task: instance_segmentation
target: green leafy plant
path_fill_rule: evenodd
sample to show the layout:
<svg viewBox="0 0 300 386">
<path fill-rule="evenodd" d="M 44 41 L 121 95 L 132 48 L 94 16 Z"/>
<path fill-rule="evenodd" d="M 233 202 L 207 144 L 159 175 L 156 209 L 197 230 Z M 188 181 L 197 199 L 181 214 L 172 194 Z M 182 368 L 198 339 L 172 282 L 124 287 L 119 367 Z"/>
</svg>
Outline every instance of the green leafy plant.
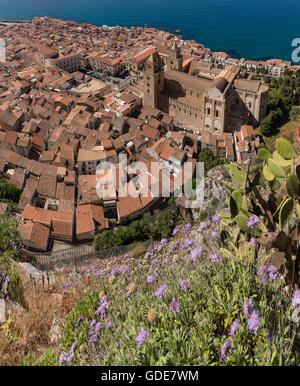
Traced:
<svg viewBox="0 0 300 386">
<path fill-rule="evenodd" d="M 256 237 L 261 248 L 283 253 L 286 262 L 283 268 L 287 284 L 292 285 L 299 283 L 299 271 L 300 257 L 299 236 L 300 232 L 299 221 L 300 187 L 299 168 L 294 167 L 297 154 L 292 144 L 286 139 L 280 138 L 276 140 L 274 154 L 264 148 L 258 149 L 259 168 L 251 169 L 251 159 L 246 170 L 241 166 L 234 163 L 227 165 L 228 171 L 234 183 L 239 186 L 239 189 L 226 185 L 232 191 L 229 199 L 230 217 L 223 211 L 218 212 L 224 224 L 229 225 L 237 224 L 241 231 L 252 237 Z M 267 255 L 264 262 L 269 263 Z"/>
</svg>

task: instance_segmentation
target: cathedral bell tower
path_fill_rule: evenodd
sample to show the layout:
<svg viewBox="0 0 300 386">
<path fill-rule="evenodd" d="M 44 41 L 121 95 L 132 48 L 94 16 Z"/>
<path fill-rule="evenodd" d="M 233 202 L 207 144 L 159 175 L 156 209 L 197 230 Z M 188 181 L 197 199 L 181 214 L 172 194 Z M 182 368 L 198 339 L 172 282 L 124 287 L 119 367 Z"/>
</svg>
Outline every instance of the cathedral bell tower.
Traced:
<svg viewBox="0 0 300 386">
<path fill-rule="evenodd" d="M 147 61 L 145 66 L 145 70 L 143 74 L 143 89 L 144 93 L 143 104 L 150 106 L 154 108 L 159 108 L 160 93 L 162 93 L 164 89 L 164 72 L 161 60 L 160 59 L 159 54 L 156 52 L 151 55 Z"/>
<path fill-rule="evenodd" d="M 170 55 L 166 58 L 167 68 L 169 70 L 173 70 L 182 72 L 183 64 L 183 57 L 180 52 L 180 47 L 177 46 L 177 43 L 175 39 L 171 49 L 170 50 Z"/>
</svg>

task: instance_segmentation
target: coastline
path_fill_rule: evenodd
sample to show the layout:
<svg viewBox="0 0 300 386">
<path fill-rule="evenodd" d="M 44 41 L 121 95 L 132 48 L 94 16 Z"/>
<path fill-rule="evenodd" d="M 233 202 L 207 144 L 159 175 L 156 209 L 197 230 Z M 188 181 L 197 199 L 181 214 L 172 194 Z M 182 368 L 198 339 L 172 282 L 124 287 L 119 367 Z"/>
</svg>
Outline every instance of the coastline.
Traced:
<svg viewBox="0 0 300 386">
<path fill-rule="evenodd" d="M 232 48 L 223 48 L 221 47 L 216 49 L 212 49 L 205 44 L 194 39 L 186 37 L 185 34 L 184 29 L 174 28 L 165 29 L 164 30 L 162 26 L 162 31 L 170 33 L 179 38 L 185 41 L 190 41 L 192 40 L 199 44 L 203 44 L 207 48 L 211 50 L 211 52 L 224 52 L 228 54 L 232 58 L 236 59 L 240 59 L 243 57 L 239 52 Z M 22 19 L 20 20 L 0 19 L 0 25 L 11 24 L 19 24 L 28 23 L 32 24 L 34 19 L 30 20 Z M 289 60 L 279 56 L 254 57 L 248 57 L 248 56 L 244 59 L 252 61 L 265 61 L 273 59 L 279 59 L 284 61 Z M 79 25 L 84 24 L 88 22 L 79 22 L 75 20 L 71 20 Z M 99 25 L 101 24 L 88 23 L 89 24 L 94 25 L 101 28 L 105 24 Z M 158 31 L 161 30 L 157 27 L 153 27 L 146 24 L 144 25 L 148 27 L 153 28 Z M 136 25 L 133 27 L 138 28 L 138 27 L 145 28 L 140 25 Z M 105 25 L 110 28 L 114 28 L 117 26 L 111 26 Z M 125 26 L 126 28 L 130 28 L 129 26 Z M 67 20 L 62 21 L 69 21 L 69 19 L 65 19 Z M 42 16 L 45 17 L 50 17 L 48 16 Z"/>
</svg>

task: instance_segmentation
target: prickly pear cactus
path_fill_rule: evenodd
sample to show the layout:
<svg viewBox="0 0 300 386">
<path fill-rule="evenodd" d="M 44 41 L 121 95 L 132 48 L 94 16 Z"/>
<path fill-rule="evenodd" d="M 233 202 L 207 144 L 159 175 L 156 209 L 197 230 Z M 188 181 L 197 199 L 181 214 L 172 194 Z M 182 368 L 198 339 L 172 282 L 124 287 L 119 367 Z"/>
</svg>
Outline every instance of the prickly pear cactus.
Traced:
<svg viewBox="0 0 300 386">
<path fill-rule="evenodd" d="M 271 249 L 271 255 L 274 261 L 274 256 L 282 256 L 275 261 L 281 261 L 285 279 L 288 285 L 299 284 L 300 250 L 299 244 L 300 236 L 300 166 L 295 167 L 297 154 L 292 144 L 287 139 L 279 138 L 276 142 L 273 154 L 267 148 L 260 148 L 257 155 L 259 167 L 251 168 L 251 159 L 246 170 L 241 166 L 232 162 L 226 166 L 232 180 L 239 188 L 232 186 L 227 186 L 231 191 L 228 204 L 229 212 L 224 210 L 217 212 L 224 224 L 232 226 L 237 225 L 242 233 L 256 239 L 258 249 L 264 249 L 264 257 L 269 256 L 265 252 Z"/>
</svg>

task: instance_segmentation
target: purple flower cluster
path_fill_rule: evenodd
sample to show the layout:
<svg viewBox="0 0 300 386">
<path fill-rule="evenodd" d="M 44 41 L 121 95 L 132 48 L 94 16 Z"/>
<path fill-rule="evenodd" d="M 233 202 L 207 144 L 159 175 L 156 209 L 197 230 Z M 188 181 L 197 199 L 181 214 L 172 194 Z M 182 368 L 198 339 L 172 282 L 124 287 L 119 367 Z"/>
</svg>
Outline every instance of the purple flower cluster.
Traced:
<svg viewBox="0 0 300 386">
<path fill-rule="evenodd" d="M 277 268 L 271 265 L 271 266 L 268 267 L 264 266 L 260 266 L 258 270 L 258 275 L 260 278 L 262 283 L 266 285 L 267 286 L 269 282 L 275 281 L 277 277 Z"/>
<path fill-rule="evenodd" d="M 190 223 L 186 223 L 188 224 L 185 224 L 185 226 L 182 232 L 182 233 L 186 235 L 190 234 L 191 230 L 192 227 Z"/>
<path fill-rule="evenodd" d="M 214 223 L 220 223 L 221 221 L 221 217 L 219 215 L 215 215 L 212 220 Z"/>
<path fill-rule="evenodd" d="M 233 337 L 235 333 L 239 330 L 239 320 L 235 320 L 232 325 L 229 333 L 229 336 Z"/>
<path fill-rule="evenodd" d="M 172 236 L 175 236 L 179 231 L 180 233 L 180 229 L 178 228 L 174 228 L 172 234 Z"/>
<path fill-rule="evenodd" d="M 78 328 L 80 323 L 83 319 L 82 316 L 78 316 L 80 317 L 78 318 L 76 324 L 76 328 Z"/>
<path fill-rule="evenodd" d="M 250 217 L 246 224 L 249 227 L 247 228 L 255 229 L 257 225 L 261 223 L 261 221 L 258 217 L 252 216 L 250 216 Z"/>
<path fill-rule="evenodd" d="M 179 303 L 175 301 L 175 298 L 172 298 L 172 301 L 169 307 L 169 313 L 175 312 L 179 312 Z"/>
<path fill-rule="evenodd" d="M 160 300 L 164 294 L 165 294 L 166 290 L 167 287 L 165 283 L 155 292 L 156 297 L 157 296 Z"/>
<path fill-rule="evenodd" d="M 195 239 L 185 239 L 184 243 L 182 247 L 182 248 L 187 249 L 188 249 L 194 246 L 195 244 Z"/>
<path fill-rule="evenodd" d="M 292 298 L 292 304 L 293 308 L 297 308 L 300 307 L 300 290 L 298 287 L 294 292 Z"/>
<path fill-rule="evenodd" d="M 215 231 L 211 232 L 211 235 L 210 235 L 212 239 L 217 238 L 219 237 L 219 233 Z"/>
<path fill-rule="evenodd" d="M 138 348 L 139 347 L 143 344 L 144 344 L 147 339 L 148 341 L 149 336 L 148 332 L 143 328 L 145 327 L 141 327 L 141 329 L 139 333 L 136 337 L 135 340 L 136 340 L 138 344 Z"/>
<path fill-rule="evenodd" d="M 148 275 L 146 280 L 148 284 L 149 283 L 152 283 L 155 279 L 154 275 Z"/>
<path fill-rule="evenodd" d="M 258 311 L 257 313 L 254 309 L 250 316 L 248 320 L 248 324 L 249 330 L 254 332 L 255 336 L 256 335 L 258 330 L 261 319 L 259 316 Z"/>
<path fill-rule="evenodd" d="M 261 319 L 258 312 L 254 310 L 253 306 L 253 302 L 252 299 L 249 299 L 247 303 L 246 301 L 243 306 L 244 314 L 247 318 L 248 316 L 248 324 L 249 330 L 254 332 L 256 336 L 260 323 Z"/>
<path fill-rule="evenodd" d="M 202 252 L 201 248 L 200 247 L 196 247 L 196 248 L 190 251 L 190 256 L 192 261 L 196 262 L 196 259 L 201 256 Z"/>
<path fill-rule="evenodd" d="M 189 286 L 190 279 L 185 279 L 180 282 L 180 286 L 183 290 L 187 290 Z"/>
<path fill-rule="evenodd" d="M 105 295 L 101 298 L 100 303 L 100 305 L 98 309 L 97 309 L 95 313 L 98 315 L 99 313 L 101 318 L 101 320 L 108 311 L 109 307 L 109 301 L 107 296 Z"/>
<path fill-rule="evenodd" d="M 213 253 L 212 255 L 211 253 L 211 262 L 216 263 L 218 263 L 220 261 L 220 257 L 217 253 Z"/>
<path fill-rule="evenodd" d="M 220 360 L 225 360 L 227 358 L 229 351 L 229 350 L 231 347 L 231 343 L 230 339 L 227 339 L 224 343 L 221 349 L 221 353 Z"/>
<path fill-rule="evenodd" d="M 207 224 L 204 222 L 203 222 L 200 224 L 199 231 L 202 231 L 207 230 Z"/>
<path fill-rule="evenodd" d="M 64 363 L 69 363 L 73 360 L 74 356 L 74 352 L 75 344 L 74 342 L 71 348 L 71 352 L 70 354 L 66 352 L 61 353 L 59 359 L 59 366 L 63 366 Z"/>
<path fill-rule="evenodd" d="M 243 306 L 244 314 L 247 318 L 253 311 L 253 303 L 252 299 L 249 299 L 247 303 L 246 301 Z"/>
<path fill-rule="evenodd" d="M 166 246 L 166 245 L 168 242 L 169 241 L 165 238 L 161 239 L 160 245 L 161 244 L 162 246 Z"/>
<path fill-rule="evenodd" d="M 173 229 L 172 236 L 175 236 L 179 231 L 180 233 L 180 229 L 176 227 L 176 228 Z"/>
</svg>

